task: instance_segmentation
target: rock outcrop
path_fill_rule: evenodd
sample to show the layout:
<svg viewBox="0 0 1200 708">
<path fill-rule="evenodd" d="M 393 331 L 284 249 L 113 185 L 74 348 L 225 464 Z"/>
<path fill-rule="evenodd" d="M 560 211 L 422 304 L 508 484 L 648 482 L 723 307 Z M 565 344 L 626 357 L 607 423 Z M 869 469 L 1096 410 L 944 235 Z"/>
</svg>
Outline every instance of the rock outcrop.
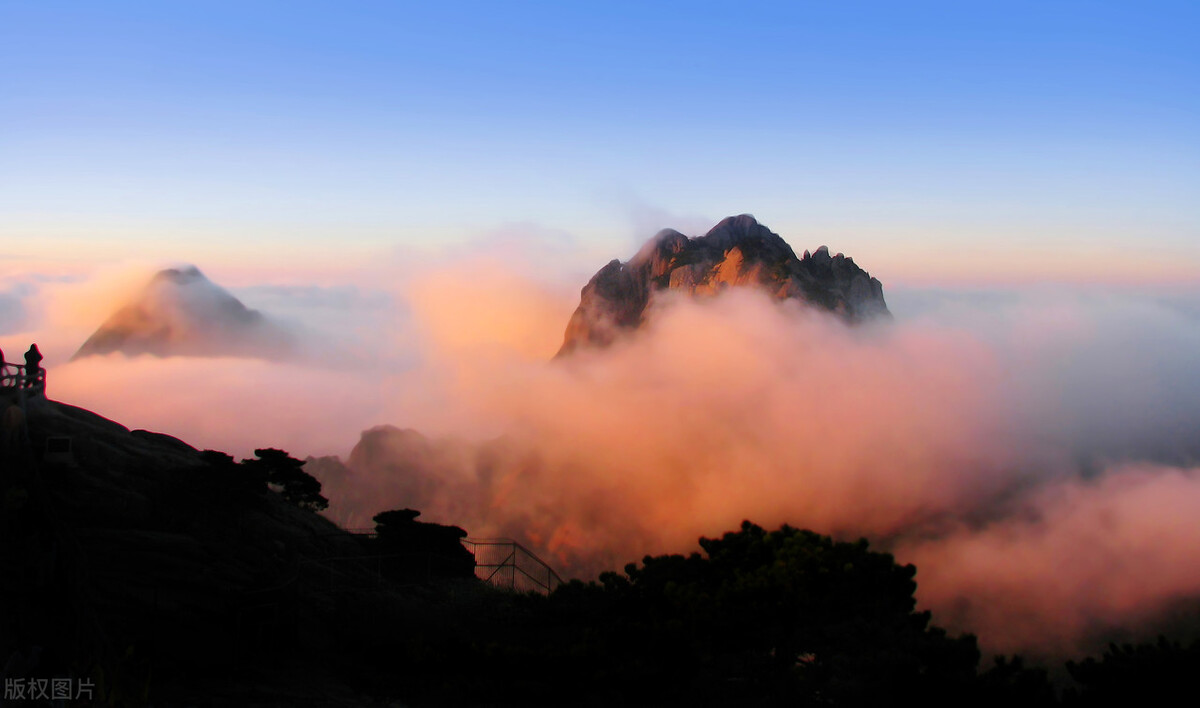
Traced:
<svg viewBox="0 0 1200 708">
<path fill-rule="evenodd" d="M 257 311 L 248 308 L 234 296 L 208 279 L 194 266 L 159 271 L 133 301 L 124 305 L 108 318 L 82 345 L 71 359 L 118 352 L 128 355 L 149 354 L 160 356 L 245 356 L 270 359 L 286 358 L 294 351 L 294 337 L 286 330 Z"/>
<path fill-rule="evenodd" d="M 747 214 L 723 219 L 703 237 L 690 238 L 672 229 L 661 230 L 625 264 L 615 259 L 602 268 L 581 291 L 581 301 L 567 327 L 558 357 L 584 346 L 603 346 L 611 343 L 622 331 L 638 327 L 642 321 L 651 298 L 656 291 L 675 290 L 695 295 L 710 295 L 732 286 L 761 287 L 780 299 L 795 298 L 840 315 L 851 322 L 890 316 L 883 295 L 881 283 L 843 254 L 831 255 L 825 245 L 799 258 L 784 240 Z"/>
</svg>

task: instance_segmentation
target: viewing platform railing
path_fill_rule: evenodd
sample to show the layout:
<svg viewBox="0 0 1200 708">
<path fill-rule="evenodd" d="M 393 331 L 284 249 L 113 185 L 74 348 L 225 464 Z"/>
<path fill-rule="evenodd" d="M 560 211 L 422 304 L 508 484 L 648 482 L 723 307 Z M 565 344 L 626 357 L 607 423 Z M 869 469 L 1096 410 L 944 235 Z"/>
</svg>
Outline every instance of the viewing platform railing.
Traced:
<svg viewBox="0 0 1200 708">
<path fill-rule="evenodd" d="M 564 582 L 550 566 L 522 545 L 511 539 L 465 539 L 461 542 L 475 555 L 477 577 L 496 586 L 526 592 L 550 593 Z"/>
<path fill-rule="evenodd" d="M 486 539 L 466 538 L 461 540 L 462 545 L 475 557 L 475 576 L 494 586 L 524 592 L 550 593 L 564 582 L 560 576 L 534 553 L 512 539 Z M 414 553 L 371 556 L 356 556 L 329 560 L 377 561 L 384 558 L 395 558 L 408 557 L 428 560 L 429 554 Z M 377 534 L 374 528 L 350 528 L 342 530 L 359 537 L 376 538 Z"/>
<path fill-rule="evenodd" d="M 26 366 L 12 363 L 4 363 L 0 368 L 0 392 L 16 390 L 23 390 L 29 393 L 44 393 L 46 381 L 46 369 L 38 367 L 30 377 Z"/>
</svg>

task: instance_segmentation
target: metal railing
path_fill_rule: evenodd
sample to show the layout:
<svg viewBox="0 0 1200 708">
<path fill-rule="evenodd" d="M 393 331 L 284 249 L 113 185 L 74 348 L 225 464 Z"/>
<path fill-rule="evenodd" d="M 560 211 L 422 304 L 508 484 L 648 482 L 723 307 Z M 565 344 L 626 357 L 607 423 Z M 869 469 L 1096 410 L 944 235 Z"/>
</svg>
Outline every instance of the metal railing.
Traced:
<svg viewBox="0 0 1200 708">
<path fill-rule="evenodd" d="M 512 539 L 468 539 L 461 541 L 475 556 L 477 577 L 496 586 L 524 592 L 550 593 L 564 582 L 558 574 L 535 554 Z"/>
<path fill-rule="evenodd" d="M 32 376 L 28 375 L 26 366 L 12 363 L 6 363 L 0 366 L 0 390 L 9 389 L 23 389 L 29 392 L 36 393 L 44 392 L 46 380 L 46 372 L 44 368 L 38 367 Z"/>
<path fill-rule="evenodd" d="M 466 538 L 461 540 L 462 545 L 474 556 L 476 577 L 497 587 L 523 592 L 534 592 L 549 594 L 565 582 L 551 567 L 531 551 L 513 539 L 484 539 Z M 379 563 L 383 558 L 395 559 L 407 556 L 420 560 L 429 554 L 404 554 L 374 555 L 321 559 L 323 562 L 333 560 L 344 561 L 353 560 Z M 374 528 L 351 528 L 340 531 L 361 537 L 374 538 L 378 536 Z"/>
</svg>

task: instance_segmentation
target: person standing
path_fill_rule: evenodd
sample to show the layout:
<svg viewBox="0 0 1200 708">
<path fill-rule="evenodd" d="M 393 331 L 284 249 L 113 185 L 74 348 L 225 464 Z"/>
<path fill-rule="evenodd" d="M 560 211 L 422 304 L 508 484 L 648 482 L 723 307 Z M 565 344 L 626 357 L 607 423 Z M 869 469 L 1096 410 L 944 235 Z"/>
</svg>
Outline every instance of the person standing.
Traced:
<svg viewBox="0 0 1200 708">
<path fill-rule="evenodd" d="M 43 358 L 35 342 L 25 354 L 25 386 L 29 388 L 33 387 L 37 382 L 40 369 L 40 363 Z"/>
</svg>

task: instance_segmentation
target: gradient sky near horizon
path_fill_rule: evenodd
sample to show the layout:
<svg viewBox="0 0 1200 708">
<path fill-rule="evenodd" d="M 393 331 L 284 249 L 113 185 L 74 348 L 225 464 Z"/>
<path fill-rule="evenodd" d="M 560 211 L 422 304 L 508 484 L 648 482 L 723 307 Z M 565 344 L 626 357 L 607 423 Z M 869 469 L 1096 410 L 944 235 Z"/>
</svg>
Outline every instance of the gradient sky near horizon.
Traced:
<svg viewBox="0 0 1200 708">
<path fill-rule="evenodd" d="M 982 279 L 1196 285 L 1200 278 L 1200 5 L 1189 2 L 868 2 L 717 3 L 75 2 L 0 0 L 0 259 L 54 259 L 85 263 L 156 259 L 213 265 L 268 259 L 284 267 L 352 267 L 398 248 L 429 250 L 525 230 L 600 260 L 627 256 L 659 227 L 699 233 L 726 215 L 751 212 L 800 250 L 825 243 L 852 256 L 887 283 Z"/>
</svg>

